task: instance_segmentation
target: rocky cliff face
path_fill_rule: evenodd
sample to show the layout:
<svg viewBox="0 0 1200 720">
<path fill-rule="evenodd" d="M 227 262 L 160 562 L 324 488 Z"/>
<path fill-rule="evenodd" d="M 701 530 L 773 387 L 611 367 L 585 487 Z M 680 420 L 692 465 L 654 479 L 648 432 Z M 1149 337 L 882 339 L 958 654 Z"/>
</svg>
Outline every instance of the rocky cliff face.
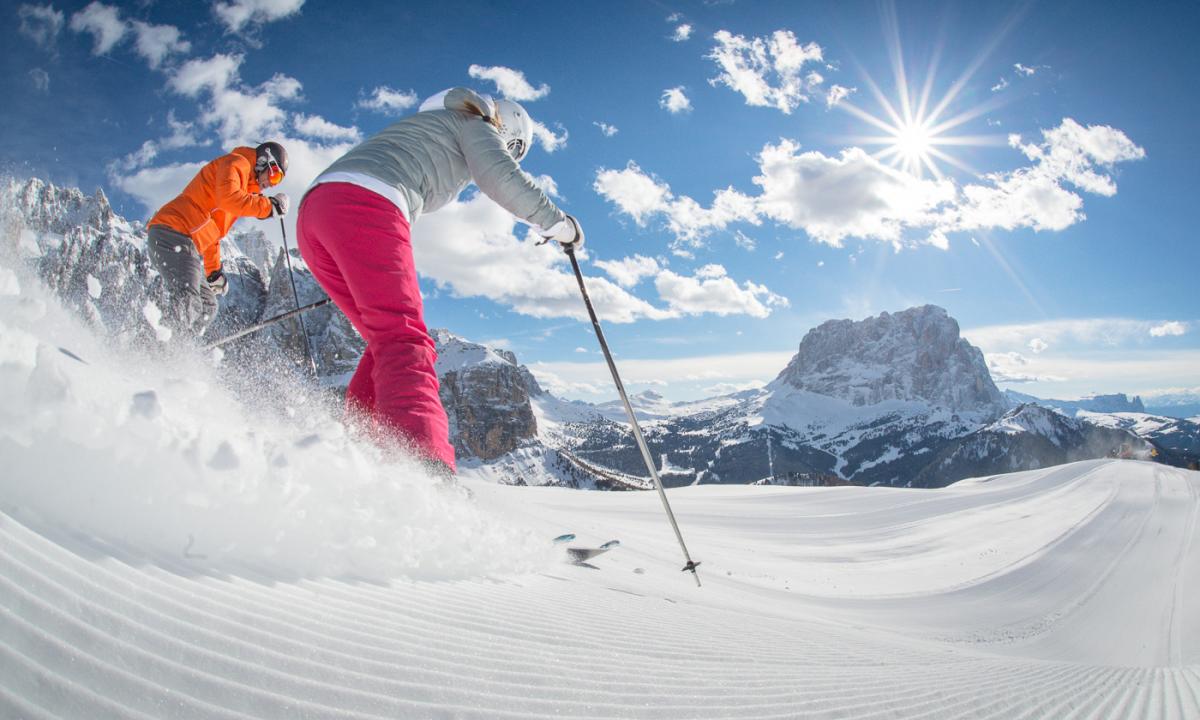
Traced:
<svg viewBox="0 0 1200 720">
<path fill-rule="evenodd" d="M 927 305 L 892 314 L 886 313 L 861 321 L 831 320 L 810 331 L 801 342 L 797 354 L 774 382 L 818 394 L 842 399 L 856 406 L 874 405 L 889 400 L 920 401 L 956 412 L 967 412 L 996 417 L 1008 407 L 992 380 L 981 352 L 960 336 L 958 324 L 940 307 Z"/>
<path fill-rule="evenodd" d="M 452 441 L 459 456 L 476 457 L 486 461 L 494 460 L 536 439 L 538 427 L 529 398 L 543 392 L 527 369 L 517 363 L 515 355 L 508 351 L 494 349 L 466 341 L 443 329 L 432 331 L 438 355 L 436 368 L 440 384 L 440 395 L 450 421 Z"/>
</svg>

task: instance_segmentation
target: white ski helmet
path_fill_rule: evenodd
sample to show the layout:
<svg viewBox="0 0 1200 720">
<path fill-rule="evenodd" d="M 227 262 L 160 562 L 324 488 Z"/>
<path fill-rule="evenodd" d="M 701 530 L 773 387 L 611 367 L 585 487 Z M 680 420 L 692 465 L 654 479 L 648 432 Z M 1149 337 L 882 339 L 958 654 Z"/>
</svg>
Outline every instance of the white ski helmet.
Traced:
<svg viewBox="0 0 1200 720">
<path fill-rule="evenodd" d="M 500 122 L 499 133 L 513 159 L 519 162 L 525 157 L 532 143 L 533 135 L 533 124 L 527 113 L 522 106 L 515 102 L 505 99 L 499 99 L 494 102 L 497 118 Z"/>
</svg>

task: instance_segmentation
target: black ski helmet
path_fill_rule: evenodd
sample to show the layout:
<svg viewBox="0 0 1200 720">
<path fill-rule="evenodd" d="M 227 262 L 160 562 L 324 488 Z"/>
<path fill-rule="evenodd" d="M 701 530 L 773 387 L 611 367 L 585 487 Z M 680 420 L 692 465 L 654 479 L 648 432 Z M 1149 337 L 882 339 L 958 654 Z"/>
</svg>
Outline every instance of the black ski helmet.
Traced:
<svg viewBox="0 0 1200 720">
<path fill-rule="evenodd" d="M 288 167 L 288 156 L 286 150 L 279 143 L 271 141 L 263 143 L 257 146 L 256 151 L 256 168 L 260 171 L 265 168 L 268 163 L 269 159 L 273 159 L 286 174 Z"/>
</svg>

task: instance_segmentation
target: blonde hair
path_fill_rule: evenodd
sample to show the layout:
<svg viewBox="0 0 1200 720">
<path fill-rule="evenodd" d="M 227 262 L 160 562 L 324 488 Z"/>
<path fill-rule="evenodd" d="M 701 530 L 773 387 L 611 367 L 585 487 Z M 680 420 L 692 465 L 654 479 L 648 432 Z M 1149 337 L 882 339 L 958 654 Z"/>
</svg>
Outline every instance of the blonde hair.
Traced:
<svg viewBox="0 0 1200 720">
<path fill-rule="evenodd" d="M 478 115 L 498 130 L 502 129 L 502 123 L 499 117 L 498 113 L 494 114 L 490 114 L 471 101 L 467 100 L 462 103 L 468 111 Z"/>
</svg>

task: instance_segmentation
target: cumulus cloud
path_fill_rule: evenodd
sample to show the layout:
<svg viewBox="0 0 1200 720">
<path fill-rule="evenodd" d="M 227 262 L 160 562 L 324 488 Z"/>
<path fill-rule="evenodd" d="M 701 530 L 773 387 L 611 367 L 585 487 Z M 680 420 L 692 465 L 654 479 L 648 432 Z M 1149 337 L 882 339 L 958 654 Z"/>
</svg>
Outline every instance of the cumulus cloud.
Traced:
<svg viewBox="0 0 1200 720">
<path fill-rule="evenodd" d="M 302 87 L 298 80 L 282 74 L 277 74 L 258 86 L 250 87 L 241 82 L 239 72 L 244 56 L 218 54 L 209 58 L 190 60 L 177 69 L 169 81 L 169 86 L 178 93 L 193 98 L 208 97 L 200 120 L 203 125 L 216 128 L 223 145 L 254 144 L 261 138 L 282 135 L 285 129 L 287 114 L 279 103 L 299 99 Z"/>
<path fill-rule="evenodd" d="M 530 234 L 519 238 L 514 232 L 514 220 L 510 214 L 480 192 L 465 200 L 452 202 L 435 213 L 420 217 L 413 229 L 414 252 L 420 272 L 458 297 L 483 297 L 506 306 L 521 314 L 542 318 L 559 317 L 586 318 L 577 283 L 562 253 L 536 244 L 539 239 Z M 672 314 L 636 297 L 605 278 L 591 276 L 586 281 L 598 312 L 606 322 L 626 323 L 642 318 L 665 319 Z"/>
<path fill-rule="evenodd" d="M 1079 190 L 1104 196 L 1113 196 L 1118 190 L 1111 174 L 1114 164 L 1144 158 L 1145 152 L 1119 130 L 1101 125 L 1085 127 L 1066 117 L 1058 127 L 1042 131 L 1042 143 L 1023 143 L 1019 136 L 1010 136 L 1010 145 L 1018 149 L 1032 161 L 1031 165 L 1010 172 L 985 175 L 988 184 L 970 184 L 962 187 L 962 198 L 941 222 L 949 230 L 972 230 L 984 228 L 1012 229 L 1025 226 L 1036 230 L 1061 230 L 1085 218 L 1081 196 L 1063 185 L 1068 184 Z"/>
<path fill-rule="evenodd" d="M 787 299 L 772 292 L 764 286 L 747 281 L 740 286 L 727 275 L 724 266 L 711 264 L 701 268 L 691 277 L 685 277 L 668 270 L 661 271 L 655 278 L 655 286 L 660 296 L 674 312 L 685 315 L 695 315 L 710 313 L 718 315 L 743 314 L 761 318 L 769 316 L 772 307 L 788 307 Z"/>
<path fill-rule="evenodd" d="M 300 113 L 293 120 L 293 125 L 296 131 L 305 136 L 320 139 L 338 141 L 358 141 L 361 137 L 360 131 L 355 127 L 344 127 L 331 122 L 319 116 Z"/>
<path fill-rule="evenodd" d="M 1184 323 L 1176 321 L 1169 321 L 1150 327 L 1149 334 L 1154 337 L 1179 336 L 1184 335 L 1187 331 L 1187 327 Z"/>
<path fill-rule="evenodd" d="M 595 260 L 593 264 L 603 270 L 621 287 L 629 288 L 638 284 L 643 278 L 652 276 L 658 273 L 660 269 L 658 261 L 653 258 L 635 254 L 634 256 L 612 261 Z"/>
<path fill-rule="evenodd" d="M 892 169 L 857 147 L 844 150 L 839 157 L 829 157 L 817 152 L 800 152 L 799 144 L 783 139 L 778 144 L 765 146 L 759 157 L 761 174 L 753 180 L 763 190 L 756 201 L 757 210 L 780 224 L 803 230 L 815 240 L 838 247 L 846 236 L 899 242 L 905 226 L 928 224 L 931 213 L 940 205 L 954 200 L 954 185 L 948 180 L 921 179 Z"/>
<path fill-rule="evenodd" d="M 808 67 L 823 63 L 823 50 L 816 42 L 801 45 L 791 31 L 779 30 L 768 37 L 748 38 L 722 30 L 713 35 L 718 44 L 707 56 L 719 65 L 720 73 L 709 81 L 714 86 L 724 85 L 741 94 L 748 105 L 776 108 L 789 115 L 799 104 L 808 102 L 813 94 L 818 92 L 825 79 Z"/>
<path fill-rule="evenodd" d="M 1029 359 L 1017 352 L 1008 352 L 1006 353 L 985 353 L 985 360 L 994 381 L 998 383 L 1017 384 L 1039 382 L 1053 382 L 1065 380 L 1064 378 L 1050 375 L 1041 375 L 1031 371 Z"/>
<path fill-rule="evenodd" d="M 682 86 L 678 86 L 663 91 L 660 101 L 660 106 L 673 114 L 691 111 L 692 107 L 691 103 L 686 95 Z"/>
<path fill-rule="evenodd" d="M 619 132 L 618 128 L 605 122 L 594 121 L 593 125 L 597 127 L 605 137 L 613 137 Z"/>
<path fill-rule="evenodd" d="M 499 93 L 506 98 L 520 102 L 527 101 L 534 101 L 546 96 L 550 93 L 550 87 L 544 83 L 535 89 L 527 80 L 523 72 L 502 66 L 494 66 L 490 67 L 473 64 L 468 69 L 469 77 L 490 81 L 494 83 Z"/>
<path fill-rule="evenodd" d="M 1040 338 L 1035 337 L 1029 341 L 1028 346 L 1031 351 L 1035 354 L 1039 354 L 1049 348 L 1048 344 Z"/>
<path fill-rule="evenodd" d="M 92 34 L 94 39 L 93 54 L 98 56 L 106 54 L 123 39 L 130 27 L 121 19 L 119 8 L 107 5 L 96 0 L 73 15 L 70 24 L 71 30 L 81 33 L 86 32 Z"/>
<path fill-rule="evenodd" d="M 65 14 L 49 4 L 43 5 L 22 4 L 17 11 L 19 22 L 18 31 L 30 39 L 39 47 L 46 50 L 52 50 L 65 23 Z"/>
<path fill-rule="evenodd" d="M 593 186 L 596 192 L 617 205 L 620 210 L 630 215 L 637 224 L 644 226 L 650 217 L 660 213 L 665 216 L 667 227 L 675 235 L 678 242 L 695 246 L 708 233 L 739 221 L 756 224 L 760 222 L 752 199 L 732 188 L 716 191 L 712 205 L 706 208 L 690 197 L 674 195 L 667 184 L 646 173 L 631 160 L 623 170 L 600 169 Z"/>
<path fill-rule="evenodd" d="M 662 214 L 677 242 L 694 244 L 708 232 L 738 222 L 759 223 L 766 219 L 806 232 L 810 238 L 837 247 L 847 238 L 885 241 L 897 247 L 925 244 L 948 249 L 951 233 L 984 229 L 1060 230 L 1084 219 L 1080 191 L 1109 197 L 1117 190 L 1112 174 L 1117 163 L 1140 159 L 1146 153 L 1119 130 L 1106 126 L 1083 126 L 1067 117 L 1058 127 L 1042 131 L 1042 143 L 1025 143 L 1016 135 L 1009 142 L 1031 162 L 1012 171 L 985 175 L 981 181 L 960 186 L 951 179 L 923 178 L 886 165 L 860 148 L 850 147 L 833 157 L 814 151 L 802 152 L 798 143 L 787 139 L 765 145 L 758 157 L 760 174 L 753 178 L 760 192 L 753 196 L 729 188 L 716 192 L 713 207 L 705 208 L 689 197 L 676 197 L 665 182 L 645 172 L 631 160 L 624 170 L 599 169 L 593 188 L 643 227 L 655 215 Z"/>
<path fill-rule="evenodd" d="M 168 25 L 153 25 L 135 20 L 130 24 L 135 37 L 135 48 L 138 54 L 147 60 L 150 69 L 157 69 L 167 57 L 173 54 L 185 54 L 191 51 L 191 43 L 182 38 L 182 34 L 178 28 Z"/>
<path fill-rule="evenodd" d="M 850 88 L 835 84 L 830 87 L 826 95 L 826 102 L 827 108 L 831 108 L 835 107 L 852 94 L 857 91 L 857 88 Z"/>
<path fill-rule="evenodd" d="M 372 90 L 369 96 L 362 97 L 356 102 L 355 107 L 391 115 L 399 114 L 416 106 L 419 99 L 414 91 L 401 91 L 385 86 L 378 86 Z"/>
<path fill-rule="evenodd" d="M 305 0 L 233 0 L 229 2 L 217 2 L 213 7 L 214 13 L 230 32 L 235 33 L 241 32 L 247 25 L 268 23 L 286 18 L 299 12 Z"/>
<path fill-rule="evenodd" d="M 110 167 L 110 173 L 118 171 L 128 172 L 148 165 L 158 158 L 161 152 L 209 144 L 198 138 L 194 123 L 177 120 L 173 110 L 167 114 L 167 125 L 171 132 L 166 136 L 158 139 L 145 141 L 138 150 L 113 163 Z"/>
<path fill-rule="evenodd" d="M 556 132 L 540 122 L 531 118 L 533 126 L 533 138 L 542 148 L 545 152 L 552 153 L 566 147 L 569 135 L 568 131 L 560 124 L 556 124 L 558 132 Z"/>
<path fill-rule="evenodd" d="M 676 42 L 683 42 L 688 40 L 691 36 L 693 29 L 692 25 L 684 23 L 677 26 L 671 36 L 671 39 Z"/>
<path fill-rule="evenodd" d="M 50 76 L 43 68 L 35 68 L 29 71 L 28 76 L 36 91 L 43 94 L 49 94 Z"/>
</svg>

